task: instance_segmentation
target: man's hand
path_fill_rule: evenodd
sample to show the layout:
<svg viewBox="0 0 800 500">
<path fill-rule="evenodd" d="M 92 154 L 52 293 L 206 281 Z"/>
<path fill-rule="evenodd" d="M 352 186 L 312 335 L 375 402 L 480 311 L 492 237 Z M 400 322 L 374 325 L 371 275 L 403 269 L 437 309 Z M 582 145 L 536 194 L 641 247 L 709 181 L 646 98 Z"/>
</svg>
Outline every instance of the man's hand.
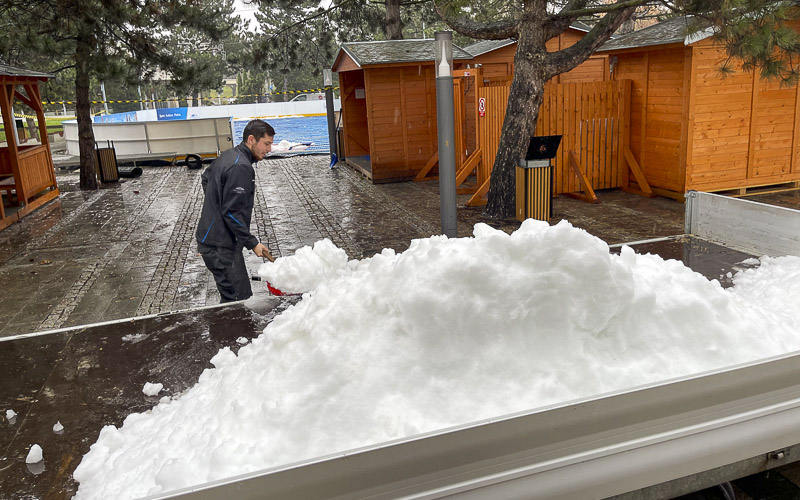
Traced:
<svg viewBox="0 0 800 500">
<path fill-rule="evenodd" d="M 272 257 L 269 251 L 265 246 L 259 243 L 253 248 L 253 252 L 260 257 L 267 258 L 270 262 L 274 262 L 275 259 Z"/>
</svg>

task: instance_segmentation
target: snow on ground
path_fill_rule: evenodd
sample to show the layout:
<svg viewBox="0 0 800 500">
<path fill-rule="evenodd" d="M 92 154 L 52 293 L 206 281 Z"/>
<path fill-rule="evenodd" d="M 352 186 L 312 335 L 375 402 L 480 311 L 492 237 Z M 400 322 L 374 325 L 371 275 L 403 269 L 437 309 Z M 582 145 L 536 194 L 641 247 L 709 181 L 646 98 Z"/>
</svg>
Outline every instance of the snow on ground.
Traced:
<svg viewBox="0 0 800 500">
<path fill-rule="evenodd" d="M 142 390 L 143 393 L 148 396 L 156 396 L 163 388 L 163 384 L 157 383 L 146 382 Z"/>
<path fill-rule="evenodd" d="M 34 464 L 43 461 L 43 450 L 39 444 L 32 445 L 26 458 L 26 464 Z"/>
<path fill-rule="evenodd" d="M 349 262 L 324 241 L 263 269 L 277 287 L 300 286 L 299 278 L 309 278 L 304 299 L 273 320 L 263 334 L 235 353 L 226 347 L 216 354 L 196 386 L 168 404 L 159 404 L 151 412 L 129 415 L 121 428 L 106 426 L 73 475 L 81 483 L 76 499 L 139 497 L 442 428 L 726 366 L 800 349 L 800 258 L 763 259 L 759 268 L 739 272 L 728 290 L 685 267 L 681 262 L 636 253 L 624 246 L 620 255 L 610 254 L 606 243 L 564 222 L 553 226 L 528 220 L 512 236 L 478 223 L 473 238 L 449 239 L 442 237 L 416 240 L 400 255 L 390 249 L 365 260 Z"/>
</svg>

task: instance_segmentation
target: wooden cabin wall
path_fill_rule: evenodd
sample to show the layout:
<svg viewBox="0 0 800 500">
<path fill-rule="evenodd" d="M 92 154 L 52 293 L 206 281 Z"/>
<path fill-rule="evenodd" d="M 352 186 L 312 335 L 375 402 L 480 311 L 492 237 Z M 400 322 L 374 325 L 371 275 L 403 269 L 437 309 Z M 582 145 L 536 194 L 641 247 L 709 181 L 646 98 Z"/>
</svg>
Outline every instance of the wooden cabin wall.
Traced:
<svg viewBox="0 0 800 500">
<path fill-rule="evenodd" d="M 365 69 L 365 77 L 368 98 L 367 112 L 372 131 L 370 138 L 371 162 L 373 182 L 386 182 L 413 178 L 424 166 L 437 149 L 435 81 L 432 63 Z"/>
<path fill-rule="evenodd" d="M 633 82 L 630 117 L 631 124 L 630 147 L 651 186 L 671 191 L 683 191 L 685 184 L 682 161 L 682 130 L 684 107 L 684 74 L 685 47 L 618 54 L 613 77 L 616 80 L 629 79 Z"/>
<path fill-rule="evenodd" d="M 687 189 L 710 191 L 780 183 L 800 179 L 797 165 L 798 133 L 798 87 L 782 88 L 779 83 L 762 80 L 758 72 L 744 73 L 739 66 L 734 66 L 734 73 L 724 78 L 720 78 L 719 67 L 726 57 L 722 49 L 713 45 L 709 39 L 693 45 L 694 92 L 695 98 L 687 172 Z"/>
<path fill-rule="evenodd" d="M 478 56 L 473 59 L 473 63 L 482 65 L 484 77 L 489 79 L 507 77 L 513 75 L 514 59 L 517 45 L 514 43 L 495 50 Z"/>
<path fill-rule="evenodd" d="M 575 83 L 604 81 L 609 80 L 608 57 L 604 55 L 596 55 L 589 58 L 585 62 L 568 72 L 557 76 L 553 79 L 553 83 Z M 481 64 L 484 72 L 484 77 L 488 79 L 513 76 L 514 60 L 517 45 L 514 43 L 474 58 L 472 62 Z M 566 48 L 576 43 L 582 38 L 584 34 L 576 31 L 568 30 L 547 42 L 547 50 L 552 52 Z"/>
<path fill-rule="evenodd" d="M 605 81 L 610 80 L 608 62 L 608 57 L 604 55 L 593 55 L 576 67 L 568 72 L 558 75 L 552 79 L 552 83 L 572 83 L 595 82 Z M 582 39 L 585 35 L 584 33 L 572 30 L 568 30 L 559 34 L 559 37 L 551 39 L 547 44 L 548 51 L 555 51 L 564 49 L 573 45 Z"/>
<path fill-rule="evenodd" d="M 363 89 L 366 94 L 363 70 L 340 72 L 339 74 L 343 129 L 345 134 L 344 140 L 345 156 L 362 156 L 370 154 L 369 129 L 367 114 L 366 96 L 359 99 L 356 94 L 356 89 Z"/>
</svg>

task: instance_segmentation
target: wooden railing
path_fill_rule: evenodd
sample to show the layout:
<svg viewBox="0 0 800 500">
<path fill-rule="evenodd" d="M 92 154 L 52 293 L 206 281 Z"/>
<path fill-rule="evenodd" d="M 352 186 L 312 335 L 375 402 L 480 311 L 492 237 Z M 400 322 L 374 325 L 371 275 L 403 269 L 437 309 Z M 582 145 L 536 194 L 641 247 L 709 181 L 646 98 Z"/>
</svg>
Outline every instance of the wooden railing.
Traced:
<svg viewBox="0 0 800 500">
<path fill-rule="evenodd" d="M 570 151 L 574 152 L 587 179 L 593 189 L 621 187 L 624 177 L 620 170 L 625 168 L 623 156 L 629 133 L 628 105 L 630 97 L 630 80 L 592 83 L 548 84 L 545 88 L 545 93 L 539 114 L 536 131 L 536 136 L 553 135 L 562 135 L 562 141 L 554 162 L 554 193 L 570 193 L 581 189 L 581 182 L 570 166 Z M 489 173 L 498 148 L 508 95 L 509 85 L 480 87 L 480 96 L 486 99 L 486 116 L 482 118 L 481 141 L 488 160 L 482 167 Z"/>
<path fill-rule="evenodd" d="M 20 198 L 27 199 L 45 189 L 56 186 L 53 166 L 50 159 L 48 146 L 39 146 L 25 148 L 20 148 L 19 157 L 19 167 L 22 187 L 18 186 L 22 191 Z"/>
</svg>

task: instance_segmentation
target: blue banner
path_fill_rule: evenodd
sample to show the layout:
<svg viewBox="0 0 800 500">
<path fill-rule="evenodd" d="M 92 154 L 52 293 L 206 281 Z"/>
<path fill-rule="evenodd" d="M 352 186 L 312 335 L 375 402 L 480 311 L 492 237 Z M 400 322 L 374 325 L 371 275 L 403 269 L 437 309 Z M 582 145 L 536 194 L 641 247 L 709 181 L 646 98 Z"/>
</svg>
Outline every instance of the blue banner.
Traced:
<svg viewBox="0 0 800 500">
<path fill-rule="evenodd" d="M 157 109 L 157 120 L 161 121 L 164 120 L 183 120 L 187 119 L 187 107 L 181 107 L 179 108 L 161 108 Z"/>
<path fill-rule="evenodd" d="M 135 111 L 130 111 L 132 112 L 119 113 L 104 115 L 93 116 L 93 123 L 112 123 L 137 122 L 137 116 Z"/>
</svg>

